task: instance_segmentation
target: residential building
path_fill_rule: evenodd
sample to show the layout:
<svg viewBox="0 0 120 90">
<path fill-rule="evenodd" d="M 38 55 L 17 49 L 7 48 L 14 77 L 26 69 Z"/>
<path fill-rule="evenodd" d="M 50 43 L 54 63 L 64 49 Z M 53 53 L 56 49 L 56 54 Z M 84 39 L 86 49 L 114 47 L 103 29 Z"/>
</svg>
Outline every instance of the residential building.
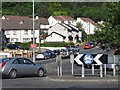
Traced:
<svg viewBox="0 0 120 90">
<path fill-rule="evenodd" d="M 78 17 L 76 21 L 76 23 L 78 23 L 82 24 L 82 26 L 83 30 L 87 33 L 85 34 L 94 34 L 96 32 L 94 31 L 98 29 L 98 24 L 91 19 L 89 18 Z"/>
<path fill-rule="evenodd" d="M 48 19 L 48 21 L 51 27 L 52 26 L 53 26 L 58 23 L 63 23 L 76 25 L 76 23 L 74 19 L 75 18 L 73 18 L 70 16 L 50 16 Z"/>
<path fill-rule="evenodd" d="M 28 42 L 33 40 L 33 35 L 34 33 L 34 38 L 36 43 L 39 43 L 40 39 L 39 41 L 40 37 L 40 31 L 41 29 L 44 30 L 48 28 L 48 24 L 47 19 L 43 18 L 36 17 L 34 23 L 35 21 L 35 33 L 33 30 L 33 19 L 27 16 L 3 16 L 2 19 L 2 29 L 5 30 L 5 34 L 9 42 L 14 42 L 12 43 L 17 42 Z"/>
<path fill-rule="evenodd" d="M 50 26 L 48 20 L 46 18 L 40 17 L 39 20 L 40 26 L 40 30 L 46 33 L 46 31 L 47 33 Z"/>
<path fill-rule="evenodd" d="M 67 25 L 69 24 L 62 23 L 58 23 L 56 24 L 49 29 L 48 32 L 48 36 L 45 41 L 46 42 L 66 42 L 73 41 L 75 44 L 77 41 L 77 39 L 81 40 L 82 35 L 78 28 L 77 28 L 71 24 Z"/>
</svg>

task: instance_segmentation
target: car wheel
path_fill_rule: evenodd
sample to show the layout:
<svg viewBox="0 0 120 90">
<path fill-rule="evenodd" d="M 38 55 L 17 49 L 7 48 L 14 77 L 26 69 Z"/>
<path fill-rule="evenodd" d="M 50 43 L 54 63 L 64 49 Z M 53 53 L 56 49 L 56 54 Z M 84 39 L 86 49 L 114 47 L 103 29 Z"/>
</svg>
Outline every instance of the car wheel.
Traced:
<svg viewBox="0 0 120 90">
<path fill-rule="evenodd" d="M 12 79 L 16 78 L 17 74 L 16 70 L 11 70 L 9 74 L 9 77 Z"/>
<path fill-rule="evenodd" d="M 39 77 L 43 77 L 44 75 L 44 70 L 43 69 L 39 69 L 37 72 L 37 76 Z"/>
</svg>

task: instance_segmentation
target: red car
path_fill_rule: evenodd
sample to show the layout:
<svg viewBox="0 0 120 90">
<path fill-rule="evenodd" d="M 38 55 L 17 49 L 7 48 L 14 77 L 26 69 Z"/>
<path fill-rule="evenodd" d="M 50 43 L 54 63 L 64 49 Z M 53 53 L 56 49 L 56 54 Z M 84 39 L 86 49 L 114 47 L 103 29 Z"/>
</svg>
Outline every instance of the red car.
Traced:
<svg viewBox="0 0 120 90">
<path fill-rule="evenodd" d="M 88 44 L 86 44 L 85 46 L 84 44 L 84 49 L 88 49 L 92 48 L 92 46 Z"/>
</svg>

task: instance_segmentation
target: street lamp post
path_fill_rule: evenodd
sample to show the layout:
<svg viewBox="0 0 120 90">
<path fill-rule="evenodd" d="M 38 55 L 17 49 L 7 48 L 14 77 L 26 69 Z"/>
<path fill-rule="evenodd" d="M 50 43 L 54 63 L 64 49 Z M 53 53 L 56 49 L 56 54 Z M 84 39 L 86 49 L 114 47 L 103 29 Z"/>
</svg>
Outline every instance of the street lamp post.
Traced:
<svg viewBox="0 0 120 90">
<path fill-rule="evenodd" d="M 33 1 L 33 44 L 35 44 L 35 31 L 34 18 L 34 0 Z M 35 62 L 35 48 L 33 48 L 33 62 Z"/>
<path fill-rule="evenodd" d="M 40 49 L 41 45 L 41 24 L 38 26 L 40 27 L 39 32 L 40 36 L 39 34 L 39 51 L 41 51 L 41 47 Z M 40 23 L 40 22 L 39 21 L 39 23 Z"/>
</svg>

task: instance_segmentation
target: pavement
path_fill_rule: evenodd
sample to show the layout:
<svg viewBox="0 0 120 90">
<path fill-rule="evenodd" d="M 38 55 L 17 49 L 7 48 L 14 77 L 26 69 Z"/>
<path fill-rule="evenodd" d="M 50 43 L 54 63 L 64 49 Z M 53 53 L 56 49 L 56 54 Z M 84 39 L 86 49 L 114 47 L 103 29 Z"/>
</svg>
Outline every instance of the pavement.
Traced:
<svg viewBox="0 0 120 90">
<path fill-rule="evenodd" d="M 46 78 L 53 81 L 57 81 L 70 82 L 99 82 L 97 81 L 101 82 L 99 81 L 104 82 L 118 82 L 119 80 L 118 79 L 118 75 L 114 76 L 110 75 L 108 75 L 101 77 L 98 75 L 85 75 L 85 77 L 83 77 L 80 75 L 64 75 L 60 76 L 56 75 L 52 75 L 50 76 L 46 76 Z"/>
</svg>

